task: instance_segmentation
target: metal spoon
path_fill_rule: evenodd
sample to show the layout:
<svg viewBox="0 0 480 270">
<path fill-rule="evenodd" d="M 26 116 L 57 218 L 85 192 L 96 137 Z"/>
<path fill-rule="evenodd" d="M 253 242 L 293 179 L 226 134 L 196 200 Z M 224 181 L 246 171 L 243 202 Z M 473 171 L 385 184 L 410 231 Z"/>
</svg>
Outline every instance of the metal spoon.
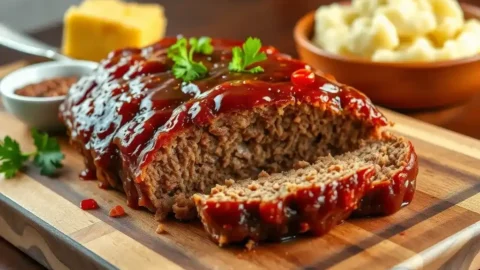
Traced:
<svg viewBox="0 0 480 270">
<path fill-rule="evenodd" d="M 32 38 L 28 36 L 18 32 L 7 26 L 0 24 L 0 44 L 11 49 L 29 54 L 48 58 L 53 60 L 68 61 L 72 59 L 62 54 L 54 47 Z"/>
<path fill-rule="evenodd" d="M 16 90 L 26 85 L 40 82 L 46 79 L 57 77 L 77 76 L 78 77 L 84 76 L 92 72 L 99 64 L 95 62 L 75 60 L 59 53 L 56 48 L 36 40 L 26 35 L 19 33 L 12 29 L 0 24 L 0 44 L 12 49 L 29 54 L 48 58 L 56 61 L 50 61 L 28 66 L 15 71 L 4 77 L 0 82 L 0 96 L 5 108 L 8 112 L 14 115 L 28 126 L 47 131 L 61 129 L 62 125 L 58 119 L 58 108 L 65 98 L 65 96 L 51 97 L 27 97 L 15 94 Z"/>
</svg>

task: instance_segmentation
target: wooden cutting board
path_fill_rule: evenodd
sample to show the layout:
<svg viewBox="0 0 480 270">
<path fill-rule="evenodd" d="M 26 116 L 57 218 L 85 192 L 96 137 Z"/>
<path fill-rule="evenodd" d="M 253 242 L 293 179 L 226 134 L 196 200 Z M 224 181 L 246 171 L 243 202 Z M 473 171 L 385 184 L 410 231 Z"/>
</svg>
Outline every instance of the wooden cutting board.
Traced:
<svg viewBox="0 0 480 270">
<path fill-rule="evenodd" d="M 0 235 L 21 249 L 46 267 L 57 269 L 101 269 L 105 268 L 138 269 L 318 269 L 383 269 L 393 267 L 397 269 L 480 269 L 480 141 L 447 131 L 385 110 L 389 119 L 397 123 L 393 131 L 412 140 L 419 156 L 420 170 L 417 183 L 417 190 L 413 203 L 394 215 L 386 217 L 350 220 L 338 226 L 328 234 L 320 238 L 302 237 L 288 242 L 264 244 L 248 252 L 242 247 L 219 248 L 209 240 L 199 223 L 182 223 L 171 220 L 166 223 L 166 233 L 161 235 L 155 234 L 156 224 L 151 214 L 145 211 L 136 211 L 126 207 L 124 195 L 118 192 L 99 189 L 96 182 L 79 180 L 78 174 L 83 167 L 81 156 L 66 144 L 66 139 L 62 137 L 62 149 L 66 155 L 65 166 L 62 170 L 59 178 L 53 179 L 41 176 L 38 170 L 29 166 L 14 179 L 0 179 Z M 0 108 L 0 138 L 9 135 L 18 140 L 27 152 L 33 147 L 27 127 Z M 101 209 L 93 211 L 82 211 L 78 205 L 85 198 L 97 199 Z M 108 216 L 109 209 L 118 204 L 123 205 L 128 213 L 126 217 L 115 219 Z M 26 64 L 24 62 L 0 69 L 0 75 Z"/>
</svg>

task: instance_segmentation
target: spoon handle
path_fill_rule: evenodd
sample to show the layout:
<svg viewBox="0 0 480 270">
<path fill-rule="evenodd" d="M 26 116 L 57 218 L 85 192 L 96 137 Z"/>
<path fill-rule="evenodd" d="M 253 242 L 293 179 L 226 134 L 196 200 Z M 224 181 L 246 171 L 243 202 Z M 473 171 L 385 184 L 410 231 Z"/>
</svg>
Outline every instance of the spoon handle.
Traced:
<svg viewBox="0 0 480 270">
<path fill-rule="evenodd" d="M 59 53 L 55 47 L 46 44 L 28 36 L 18 32 L 0 23 L 0 45 L 22 52 L 33 55 L 44 57 L 55 60 L 72 60 L 69 58 Z"/>
</svg>

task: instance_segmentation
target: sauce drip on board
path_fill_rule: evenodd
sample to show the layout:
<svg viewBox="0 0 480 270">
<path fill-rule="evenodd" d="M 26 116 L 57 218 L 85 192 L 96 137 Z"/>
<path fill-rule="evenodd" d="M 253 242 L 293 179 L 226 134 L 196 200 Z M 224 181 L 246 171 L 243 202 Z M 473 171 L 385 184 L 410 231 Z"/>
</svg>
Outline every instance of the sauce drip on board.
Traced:
<svg viewBox="0 0 480 270">
<path fill-rule="evenodd" d="M 66 100 L 60 109 L 60 115 L 69 130 L 72 141 L 81 143 L 91 160 L 86 160 L 87 170 L 94 171 L 104 187 L 113 186 L 118 188 L 119 176 L 107 172 L 118 172 L 120 167 L 127 166 L 132 175 L 123 175 L 123 189 L 126 193 L 130 207 L 135 207 L 139 205 L 153 208 L 141 185 L 141 169 L 148 164 L 156 150 L 169 143 L 174 136 L 194 126 L 205 126 L 219 114 L 251 109 L 268 103 L 280 106 L 287 104 L 306 103 L 316 106 L 327 106 L 332 112 L 351 111 L 359 117 L 376 125 L 387 125 L 387 121 L 366 96 L 352 88 L 317 75 L 306 85 L 293 84 L 291 78 L 293 73 L 300 69 L 309 69 L 308 65 L 280 53 L 274 47 L 266 46 L 260 49 L 267 54 L 267 60 L 257 63 L 264 69 L 263 73 L 254 74 L 230 72 L 227 67 L 232 57 L 231 47 L 240 46 L 242 42 L 219 40 L 213 40 L 214 52 L 210 55 L 194 54 L 194 60 L 203 63 L 209 71 L 207 77 L 190 83 L 184 83 L 172 75 L 171 68 L 173 64 L 167 56 L 167 49 L 176 42 L 176 38 L 166 38 L 144 49 L 125 49 L 112 52 L 107 59 L 102 61 L 96 71 L 89 75 L 81 78 L 70 90 Z"/>
</svg>

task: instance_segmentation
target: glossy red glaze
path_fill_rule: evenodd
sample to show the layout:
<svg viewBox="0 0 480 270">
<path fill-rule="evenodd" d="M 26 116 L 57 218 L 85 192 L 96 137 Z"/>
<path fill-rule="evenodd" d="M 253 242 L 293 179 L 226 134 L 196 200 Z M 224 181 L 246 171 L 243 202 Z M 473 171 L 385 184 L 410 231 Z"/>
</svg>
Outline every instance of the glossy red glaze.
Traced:
<svg viewBox="0 0 480 270">
<path fill-rule="evenodd" d="M 90 180 L 95 180 L 97 179 L 95 170 L 93 169 L 85 168 L 87 169 L 82 170 L 79 175 L 80 178 L 87 181 Z"/>
<path fill-rule="evenodd" d="M 313 71 L 306 69 L 299 69 L 292 73 L 291 78 L 292 83 L 297 86 L 303 87 L 308 86 L 314 83 L 315 81 L 315 75 Z"/>
<path fill-rule="evenodd" d="M 98 209 L 99 207 L 97 203 L 94 199 L 84 199 L 86 200 L 82 200 L 80 204 L 81 209 L 86 210 L 91 210 Z"/>
<path fill-rule="evenodd" d="M 382 181 L 378 183 L 374 182 L 371 189 L 362 200 L 359 207 L 354 214 L 356 216 L 387 215 L 395 213 L 404 206 L 408 205 L 412 200 L 414 195 L 416 184 L 416 179 L 418 172 L 418 160 L 413 145 L 409 141 L 410 149 L 407 155 L 407 165 L 400 171 L 395 174 L 390 181 Z"/>
<path fill-rule="evenodd" d="M 230 242 L 239 242 L 248 238 L 255 241 L 270 240 L 278 240 L 309 231 L 316 235 L 322 235 L 326 233 L 333 227 L 348 217 L 370 186 L 372 177 L 375 173 L 374 166 L 359 170 L 355 173 L 345 178 L 330 182 L 323 185 L 315 185 L 299 188 L 284 197 L 271 201 L 224 201 L 220 202 L 211 200 L 196 202 L 205 228 L 216 242 L 223 244 Z"/>
<path fill-rule="evenodd" d="M 275 48 L 268 46 L 262 48 L 268 58 L 258 64 L 266 71 L 258 74 L 234 73 L 228 72 L 228 64 L 231 59 L 231 48 L 242 43 L 236 41 L 212 40 L 215 49 L 212 55 L 194 55 L 195 60 L 200 61 L 208 68 L 209 72 L 206 78 L 186 84 L 173 77 L 171 71 L 172 62 L 167 57 L 167 50 L 177 39 L 166 38 L 144 49 L 126 49 L 112 52 L 108 59 L 101 62 L 99 68 L 90 75 L 82 78 L 71 88 L 67 97 L 60 109 L 61 118 L 68 128 L 71 140 L 84 150 L 89 169 L 97 169 L 97 176 L 104 186 L 112 186 L 123 189 L 127 195 L 129 205 L 135 207 L 140 205 L 152 208 L 147 187 L 143 181 L 142 170 L 151 160 L 156 150 L 168 144 L 174 136 L 193 127 L 201 127 L 207 125 L 220 114 L 244 110 L 251 110 L 255 107 L 264 105 L 283 106 L 287 104 L 304 103 L 323 107 L 335 113 L 346 111 L 365 121 L 379 126 L 387 125 L 386 119 L 363 94 L 349 87 L 316 75 L 312 83 L 307 86 L 299 86 L 291 82 L 291 74 L 298 70 L 308 68 L 304 63 L 281 54 Z M 122 169 L 130 173 L 121 174 Z"/>
</svg>

